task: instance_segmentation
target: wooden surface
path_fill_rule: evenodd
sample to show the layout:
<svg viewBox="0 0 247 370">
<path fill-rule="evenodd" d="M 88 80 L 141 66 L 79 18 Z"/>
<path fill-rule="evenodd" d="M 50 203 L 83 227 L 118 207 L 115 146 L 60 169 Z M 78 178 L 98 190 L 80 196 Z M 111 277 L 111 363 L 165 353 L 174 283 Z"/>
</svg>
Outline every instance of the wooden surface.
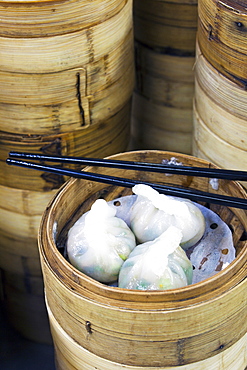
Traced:
<svg viewBox="0 0 247 370">
<path fill-rule="evenodd" d="M 233 237 L 238 257 L 226 268 L 213 277 L 196 284 L 175 290 L 159 291 L 135 291 L 108 287 L 84 275 L 70 265 L 58 250 L 54 242 L 52 231 L 54 227 L 59 236 L 60 248 L 66 239 L 66 233 L 72 222 L 88 209 L 94 200 L 102 196 L 106 199 L 113 199 L 120 195 L 129 194 L 123 189 L 74 179 L 62 187 L 45 212 L 39 233 L 39 245 L 48 305 L 54 318 L 70 338 L 82 348 L 106 360 L 131 366 L 152 367 L 167 367 L 193 364 L 220 354 L 219 359 L 223 357 L 222 353 L 240 340 L 246 334 L 246 287 L 247 281 L 246 276 L 247 242 L 241 239 L 243 234 L 247 230 L 246 211 L 238 209 L 230 210 L 224 207 L 211 206 L 233 229 Z M 151 181 L 174 183 L 199 189 L 214 192 L 207 179 L 178 176 L 167 176 L 164 181 L 163 175 L 119 170 L 104 169 L 103 173 L 118 175 Z M 212 166 L 206 161 L 176 153 L 157 151 L 141 151 L 119 154 L 114 158 L 159 163 L 163 159 L 174 156 L 184 164 L 206 166 Z M 247 194 L 239 184 L 222 180 L 219 184 L 218 193 L 239 196 L 247 198 Z M 64 339 L 56 338 L 58 349 Z M 216 369 L 220 369 L 221 364 L 219 360 Z M 100 172 L 100 168 L 95 168 L 96 172 Z M 115 347 L 114 351 L 108 350 Z M 63 358 L 68 356 L 63 354 Z"/>
</svg>

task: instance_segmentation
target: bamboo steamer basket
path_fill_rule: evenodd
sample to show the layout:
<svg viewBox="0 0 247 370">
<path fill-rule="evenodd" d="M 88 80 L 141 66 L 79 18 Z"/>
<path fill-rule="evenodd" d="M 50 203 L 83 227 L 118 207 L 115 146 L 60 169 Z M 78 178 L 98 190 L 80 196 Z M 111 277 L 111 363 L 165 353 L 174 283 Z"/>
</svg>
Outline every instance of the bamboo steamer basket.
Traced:
<svg viewBox="0 0 247 370">
<path fill-rule="evenodd" d="M 46 206 L 50 200 L 55 194 L 56 190 L 45 192 L 40 192 L 0 186 L 0 236 L 1 240 L 0 247 L 0 266 L 4 271 L 31 276 L 42 276 L 41 272 L 39 256 L 37 245 L 37 240 L 38 230 L 42 215 Z"/>
<path fill-rule="evenodd" d="M 47 198 L 65 182 L 66 178 L 45 173 L 7 166 L 5 162 L 9 151 L 36 152 L 47 154 L 101 157 L 126 150 L 129 140 L 130 130 L 131 99 L 134 86 L 134 69 L 132 0 L 117 0 L 89 1 L 85 0 L 17 1 L 0 1 L 1 20 L 0 41 L 1 54 L 0 67 L 0 80 L 2 88 L 0 94 L 0 167 L 1 177 L 0 186 L 8 196 L 5 201 L 3 193 L 0 209 L 0 266 L 5 274 L 18 274 L 24 278 L 42 278 L 37 243 L 37 231 L 41 216 L 47 204 Z M 13 295 L 9 287 L 4 287 L 6 291 L 5 298 L 8 310 L 12 314 L 15 325 L 26 336 L 25 326 L 32 332 L 32 321 L 25 313 L 17 312 L 25 309 L 26 301 L 30 306 L 29 314 L 36 311 L 37 299 L 28 293 L 18 290 L 18 298 L 12 299 Z M 35 328 L 36 315 L 34 319 L 33 337 L 41 335 Z M 14 305 L 16 300 L 22 302 L 17 309 Z M 44 308 L 44 295 L 42 300 Z"/>
<path fill-rule="evenodd" d="M 130 190 L 106 185 L 84 180 L 72 179 L 62 186 L 44 213 L 39 234 L 39 247 L 45 286 L 47 304 L 56 352 L 58 369 L 91 369 L 92 364 L 102 369 L 107 368 L 117 369 L 122 368 L 139 369 L 143 368 L 163 369 L 176 367 L 187 370 L 214 363 L 215 369 L 221 369 L 224 362 L 224 369 L 232 369 L 232 358 L 229 354 L 238 353 L 235 364 L 240 356 L 238 350 L 245 359 L 246 343 L 246 305 L 247 301 L 246 292 L 247 277 L 246 273 L 247 245 L 245 234 L 247 227 L 246 211 L 211 205 L 211 209 L 218 213 L 233 231 L 233 238 L 237 253 L 236 259 L 222 271 L 204 281 L 181 289 L 162 291 L 135 291 L 106 286 L 88 277 L 73 267 L 63 256 L 55 244 L 54 235 L 61 248 L 69 228 L 80 215 L 89 209 L 94 201 L 100 197 L 110 200 L 122 195 L 130 194 Z M 84 171 L 91 171 L 153 182 L 174 184 L 188 186 L 205 191 L 216 192 L 205 178 L 177 176 L 169 176 L 165 178 L 160 174 L 133 171 L 87 167 Z M 169 159 L 174 156 L 185 165 L 194 165 L 211 168 L 211 163 L 201 159 L 177 153 L 152 150 L 121 153 L 110 157 L 116 159 L 160 163 L 163 159 Z M 220 180 L 218 193 L 247 198 L 247 194 L 237 182 Z M 243 369 L 241 362 L 235 369 Z"/>
<path fill-rule="evenodd" d="M 34 13 L 27 11 L 19 19 L 19 27 L 23 27 L 20 32 L 13 20 L 18 12 L 14 4 L 10 5 L 11 10 L 2 10 L 6 25 L 11 28 L 15 26 L 16 30 L 9 33 L 4 29 L 0 32 L 0 45 L 2 52 L 2 56 L 0 64 L 0 80 L 4 87 L 0 94 L 0 130 L 11 133 L 48 135 L 79 130 L 83 127 L 87 129 L 97 130 L 97 125 L 101 125 L 109 119 L 113 117 L 128 103 L 132 94 L 134 82 L 133 36 L 132 25 L 132 1 L 119 1 L 104 1 L 95 15 L 90 18 L 91 11 L 95 9 L 99 2 L 88 5 L 88 1 L 70 2 L 63 7 L 63 1 L 45 3 L 45 1 L 20 4 L 20 8 L 31 7 Z M 71 25 L 72 29 L 62 27 L 66 22 L 70 25 L 69 17 L 64 11 L 71 2 L 75 8 L 82 7 L 79 18 L 84 18 L 82 23 L 74 21 Z M 57 15 L 52 23 L 52 14 L 45 24 L 49 30 L 49 22 L 55 33 L 48 34 L 36 33 L 42 23 L 45 12 L 52 12 L 52 7 Z M 30 22 L 34 24 L 25 34 L 25 28 Z M 61 21 L 60 27 L 56 28 L 56 21 Z M 39 12 L 39 7 L 43 8 L 41 12 L 43 17 Z M 125 126 L 130 126 L 128 120 Z M 82 9 L 90 13 L 85 14 Z M 107 17 L 105 14 L 108 8 Z M 75 9 L 70 14 L 72 15 Z"/>
<path fill-rule="evenodd" d="M 195 88 L 194 117 L 194 127 L 193 154 L 209 160 L 221 167 L 242 170 L 247 169 L 247 135 L 246 122 L 247 116 L 246 112 L 247 100 L 247 92 L 237 84 L 226 77 L 213 67 L 201 53 L 201 49 L 197 48 L 197 58 L 195 72 Z M 246 182 L 242 183 L 246 186 Z"/>
<path fill-rule="evenodd" d="M 38 227 L 44 210 L 48 202 L 55 194 L 56 190 L 44 192 L 40 192 L 0 186 L 0 264 L 1 274 L 0 278 L 3 292 L 2 299 L 2 303 L 5 308 L 6 317 L 13 328 L 18 331 L 21 335 L 30 340 L 43 343 L 52 344 L 43 290 L 43 281 L 37 242 Z"/>
<path fill-rule="evenodd" d="M 203 121 L 194 107 L 194 140 L 193 151 L 194 155 L 204 158 L 203 152 L 210 161 L 223 168 L 233 169 L 238 170 L 246 170 L 247 166 L 247 151 L 236 147 L 223 140 L 212 132 Z M 246 187 L 247 183 L 245 182 L 240 182 Z"/>
<path fill-rule="evenodd" d="M 196 82 L 198 82 L 203 89 L 206 94 L 222 108 L 238 118 L 245 120 L 247 119 L 246 104 L 246 91 L 228 78 L 217 69 L 210 63 L 202 52 L 198 42 L 196 52 L 195 74 Z"/>
<path fill-rule="evenodd" d="M 27 190 L 31 189 L 38 192 L 49 191 L 59 188 L 64 181 L 63 177 L 49 174 L 33 170 L 29 170 L 7 166 L 5 162 L 9 151 L 33 152 L 35 153 L 39 152 L 45 154 L 100 157 L 112 154 L 120 149 L 125 150 L 129 140 L 130 130 L 129 125 L 131 106 L 130 99 L 125 106 L 117 113 L 112 117 L 105 121 L 85 128 L 57 135 L 46 136 L 36 135 L 7 134 L 4 132 L 0 132 L 0 171 L 2 174 L 0 184 L 7 187 L 13 187 L 13 177 L 15 180 L 14 186 L 19 189 Z"/>
<path fill-rule="evenodd" d="M 106 55 L 81 67 L 52 72 L 48 71 L 43 73 L 34 71 L 26 72 L 0 71 L 0 80 L 5 85 L 0 94 L 0 130 L 7 132 L 24 134 L 49 135 L 70 132 L 82 129 L 87 130 L 91 124 L 93 129 L 98 130 L 98 125 L 114 116 L 127 104 L 132 94 L 134 79 L 132 30 L 127 35 L 113 50 L 105 51 Z M 18 119 L 19 125 L 15 124 Z"/>
<path fill-rule="evenodd" d="M 199 44 L 203 54 L 212 65 L 229 79 L 237 83 L 246 89 L 247 77 L 247 51 L 246 28 L 247 17 L 246 2 L 242 0 L 198 0 L 198 36 Z"/>
<path fill-rule="evenodd" d="M 37 152 L 48 154 L 65 154 L 91 156 L 101 156 L 106 153 L 110 154 L 121 147 L 123 151 L 129 139 L 129 129 L 127 123 L 129 119 L 131 103 L 130 102 L 114 116 L 104 123 L 96 125 L 92 128 L 79 130 L 58 136 L 44 137 L 37 135 L 30 136 L 1 133 L 0 160 L 1 181 L 0 210 L 0 266 L 5 273 L 17 274 L 24 279 L 28 277 L 42 278 L 37 242 L 38 229 L 42 214 L 49 200 L 54 193 L 65 180 L 62 176 L 55 176 L 37 171 L 31 171 L 7 166 L 5 162 L 10 150 L 18 151 Z M 28 293 L 20 291 L 13 296 L 12 291 L 2 283 L 5 290 L 4 303 L 7 308 L 9 319 L 13 326 L 26 338 L 40 342 L 50 343 L 50 335 L 45 338 L 45 333 L 49 333 L 47 326 L 47 314 L 44 303 L 44 296 L 32 297 L 32 293 Z M 21 303 L 16 306 L 15 300 Z M 35 310 L 38 305 L 39 309 Z"/>
<path fill-rule="evenodd" d="M 192 102 L 194 94 L 194 74 L 193 67 L 195 59 L 193 56 L 176 56 L 167 54 L 159 53 L 143 45 L 136 43 L 136 87 L 133 97 L 132 120 L 132 136 L 136 142 L 138 148 L 171 150 L 190 154 L 192 149 L 192 132 L 193 128 L 192 119 Z"/>
<path fill-rule="evenodd" d="M 137 41 L 152 47 L 167 49 L 181 54 L 181 51 L 193 53 L 195 48 L 195 41 L 197 25 L 197 0 L 187 0 L 183 1 L 179 0 L 161 0 L 134 0 L 134 7 L 135 37 Z"/>
<path fill-rule="evenodd" d="M 52 341 L 45 304 L 43 291 L 44 289 L 42 276 L 24 276 L 21 274 L 16 274 L 2 270 L 1 275 L 3 290 L 4 304 L 8 319 L 11 325 L 25 336 L 26 338 L 51 345 Z"/>
<path fill-rule="evenodd" d="M 190 153 L 192 149 L 192 136 L 191 132 L 175 131 L 170 131 L 170 124 L 167 128 L 167 130 L 165 130 L 166 125 L 162 128 L 158 127 L 160 126 L 152 125 L 150 127 L 149 123 L 144 120 L 143 121 L 133 116 L 132 119 L 132 134 L 133 146 L 139 148 L 153 149 L 154 148 L 162 150 L 164 147 L 168 150 L 172 150 L 176 148 L 178 152 L 185 153 Z"/>
<path fill-rule="evenodd" d="M 172 150 L 176 148 L 178 152 L 191 153 L 192 147 L 192 134 L 193 126 L 192 122 L 193 113 L 192 108 L 180 109 L 175 107 L 165 106 L 161 103 L 156 101 L 153 101 L 135 92 L 133 95 L 132 129 L 132 134 L 138 143 L 139 147 L 143 148 L 152 149 L 151 148 Z"/>
<path fill-rule="evenodd" d="M 66 369 L 77 369 L 81 368 L 89 370 L 94 370 L 96 365 L 102 370 L 116 370 L 121 369 L 140 370 L 140 367 L 124 365 L 104 359 L 86 350 L 78 345 L 63 329 L 58 323 L 52 314 L 51 310 L 48 308 L 49 316 L 52 334 L 56 344 L 56 352 L 58 355 L 56 358 L 57 369 L 65 370 Z M 221 363 L 222 368 L 240 369 L 244 369 L 245 364 L 246 342 L 246 335 L 232 346 L 222 353 L 225 355 L 219 354 L 208 359 L 194 364 L 180 366 L 168 367 L 162 368 L 165 370 L 183 370 L 214 369 Z M 156 370 L 161 368 L 155 367 L 145 367 L 146 370 Z"/>
</svg>

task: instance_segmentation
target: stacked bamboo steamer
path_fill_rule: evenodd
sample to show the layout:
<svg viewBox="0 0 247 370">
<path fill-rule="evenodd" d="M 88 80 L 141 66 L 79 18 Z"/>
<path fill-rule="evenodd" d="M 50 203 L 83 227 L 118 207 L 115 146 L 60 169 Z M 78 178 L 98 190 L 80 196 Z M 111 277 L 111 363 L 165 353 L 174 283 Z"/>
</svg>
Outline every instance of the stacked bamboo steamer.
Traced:
<svg viewBox="0 0 247 370">
<path fill-rule="evenodd" d="M 50 341 L 48 323 L 44 304 L 43 283 L 37 244 L 37 235 L 41 216 L 49 200 L 65 180 L 63 177 L 6 165 L 5 161 L 9 151 L 36 152 L 47 154 L 103 157 L 126 149 L 129 141 L 131 101 L 134 83 L 134 69 L 132 15 L 132 0 L 99 0 L 91 2 L 85 0 L 57 1 L 31 1 L 0 1 L 1 20 L 0 41 L 1 56 L 0 63 L 0 79 L 2 87 L 0 93 L 0 169 L 1 173 L 0 188 L 0 264 L 4 298 L 11 321 L 22 334 L 30 339 L 43 342 Z"/>
<path fill-rule="evenodd" d="M 193 154 L 211 161 L 224 168 L 231 168 L 241 170 L 246 170 L 247 166 L 247 93 L 246 89 L 247 83 L 247 40 L 246 36 L 247 18 L 246 2 L 238 0 L 206 1 L 199 0 L 198 5 L 199 20 L 198 25 L 198 40 L 195 82 L 194 127 L 194 133 Z"/>
<path fill-rule="evenodd" d="M 133 101 L 132 124 L 132 138 L 135 147 L 142 148 L 171 150 L 190 154 L 192 150 L 193 110 L 194 80 L 195 45 L 197 26 L 197 0 L 134 0 L 134 19 L 136 62 L 136 86 Z"/>
<path fill-rule="evenodd" d="M 44 212 L 39 234 L 39 247 L 46 290 L 46 300 L 56 353 L 57 369 L 72 370 L 88 369 L 117 370 L 121 369 L 138 370 L 190 370 L 205 369 L 244 370 L 246 364 L 247 344 L 247 274 L 246 270 L 247 256 L 247 243 L 246 238 L 247 224 L 246 211 L 242 209 L 234 209 L 212 204 L 206 205 L 223 219 L 232 230 L 236 257 L 230 265 L 212 277 L 198 283 L 180 289 L 160 291 L 142 291 L 116 288 L 100 283 L 84 274 L 71 265 L 64 255 L 68 230 L 81 215 L 90 209 L 94 201 L 99 198 L 110 200 L 132 193 L 130 189 L 107 185 L 100 183 L 76 179 L 71 179 L 61 188 Z M 102 174 L 118 176 L 151 182 L 168 183 L 172 185 L 188 187 L 217 194 L 234 196 L 247 199 L 247 193 L 236 181 L 220 180 L 218 191 L 212 188 L 208 179 L 195 177 L 174 175 L 164 178 L 163 174 L 156 173 L 97 167 L 95 171 Z M 165 159 L 169 160 L 174 154 L 179 161 L 187 166 L 214 167 L 210 162 L 187 155 L 154 150 L 121 153 L 110 157 L 114 159 L 160 163 Z M 92 171 L 92 167 L 86 167 L 85 171 Z M 65 203 L 66 211 L 62 210 Z"/>
</svg>

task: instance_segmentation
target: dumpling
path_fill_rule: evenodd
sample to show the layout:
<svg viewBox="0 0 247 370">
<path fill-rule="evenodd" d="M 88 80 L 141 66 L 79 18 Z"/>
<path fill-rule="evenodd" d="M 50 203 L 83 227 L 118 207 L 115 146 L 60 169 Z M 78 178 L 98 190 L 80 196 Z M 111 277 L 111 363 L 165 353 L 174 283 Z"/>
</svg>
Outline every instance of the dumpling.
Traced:
<svg viewBox="0 0 247 370">
<path fill-rule="evenodd" d="M 118 285 L 120 288 L 146 290 L 162 290 L 180 288 L 192 283 L 192 265 L 185 252 L 179 245 L 182 238 L 182 234 L 180 230 L 175 227 L 170 226 L 165 232 L 153 241 L 150 241 L 136 246 L 122 266 L 119 275 Z"/>
<path fill-rule="evenodd" d="M 69 260 L 73 266 L 89 276 L 103 283 L 115 282 L 118 278 L 119 271 L 123 263 L 136 245 L 136 242 L 134 234 L 123 220 L 115 216 L 116 210 L 112 207 L 103 199 L 98 199 L 92 206 L 90 211 L 84 214 L 73 226 L 68 232 L 67 245 L 67 251 Z"/>
<path fill-rule="evenodd" d="M 159 236 L 171 225 L 175 226 L 182 231 L 182 238 L 181 245 L 183 249 L 187 249 L 198 242 L 204 234 L 205 228 L 205 220 L 203 215 L 199 208 L 190 200 L 159 194 L 156 190 L 149 186 L 141 184 L 132 187 L 132 191 L 137 194 L 137 198 L 131 209 L 130 222 L 130 226 L 136 237 L 139 242 L 142 243 L 153 240 Z"/>
</svg>

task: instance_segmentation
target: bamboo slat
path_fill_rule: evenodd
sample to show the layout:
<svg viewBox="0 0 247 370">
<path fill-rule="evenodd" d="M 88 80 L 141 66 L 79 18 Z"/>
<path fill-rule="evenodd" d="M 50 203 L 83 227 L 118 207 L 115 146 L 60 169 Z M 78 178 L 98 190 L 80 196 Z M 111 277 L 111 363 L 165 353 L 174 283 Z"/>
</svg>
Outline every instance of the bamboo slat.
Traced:
<svg viewBox="0 0 247 370">
<path fill-rule="evenodd" d="M 197 54 L 195 68 L 195 100 L 193 109 L 194 113 L 193 154 L 211 161 L 220 167 L 244 170 L 247 168 L 247 132 L 246 121 L 247 117 L 246 113 L 247 99 L 247 95 L 246 91 L 234 82 L 227 78 L 214 67 L 207 60 L 201 53 L 201 49 L 197 45 Z"/>
<path fill-rule="evenodd" d="M 129 137 L 129 124 L 131 103 L 127 101 L 127 104 L 116 114 L 106 121 L 70 132 L 58 135 L 48 136 L 35 135 L 31 136 L 25 135 L 6 135 L 6 133 L 0 133 L 0 171 L 2 174 L 0 182 L 3 186 L 27 190 L 31 189 L 34 191 L 51 191 L 60 187 L 64 180 L 63 176 L 56 176 L 38 171 L 7 166 L 5 162 L 9 151 L 34 152 L 38 152 L 50 154 L 56 154 L 78 156 L 101 157 L 107 153 L 109 155 L 119 150 L 124 151 L 128 145 Z M 15 180 L 13 184 L 13 177 Z"/>
<path fill-rule="evenodd" d="M 0 80 L 4 86 L 0 93 L 0 130 L 8 132 L 46 135 L 73 131 L 79 129 L 83 126 L 102 122 L 117 113 L 126 103 L 130 99 L 133 89 L 134 80 L 133 55 L 133 42 L 132 31 L 124 38 L 117 47 L 100 59 L 93 61 L 82 68 L 77 68 L 50 73 L 17 73 L 0 71 Z M 80 101 L 77 99 L 80 92 Z M 83 108 L 83 117 L 80 115 Z"/>
<path fill-rule="evenodd" d="M 246 27 L 247 17 L 246 4 L 241 1 L 235 0 L 218 0 L 198 0 L 198 15 L 199 19 L 198 26 L 198 38 L 200 47 L 203 54 L 214 67 L 228 78 L 245 88 L 247 83 L 247 50 Z"/>
<path fill-rule="evenodd" d="M 227 108 L 225 109 L 218 105 L 216 101 L 212 100 L 210 95 L 207 94 L 199 84 L 195 77 L 195 108 L 198 113 L 210 131 L 211 131 L 220 138 L 233 146 L 238 148 L 242 150 L 246 150 L 247 146 L 247 133 L 246 120 L 240 118 L 230 113 Z"/>
<path fill-rule="evenodd" d="M 195 52 L 195 44 L 197 24 L 197 1 L 149 0 L 135 0 L 133 8 L 134 22 L 136 72 L 136 83 L 132 114 L 132 142 L 134 148 L 145 149 L 144 148 L 169 150 L 191 154 L 192 126 L 192 101 L 194 93 L 194 73 L 193 69 Z"/>
<path fill-rule="evenodd" d="M 134 93 L 133 98 L 133 114 L 140 122 L 142 127 L 143 123 L 149 125 L 149 128 L 153 126 L 158 128 L 164 132 L 162 136 L 166 136 L 166 131 L 177 132 L 179 137 L 180 132 L 188 133 L 192 133 L 192 106 L 189 108 L 180 108 L 163 104 L 159 101 L 148 98 L 138 93 Z"/>
<path fill-rule="evenodd" d="M 137 73 L 136 89 L 139 93 L 148 98 L 158 102 L 160 105 L 164 105 L 170 107 L 183 108 L 187 108 L 191 109 L 192 105 L 192 98 L 194 94 L 194 77 L 193 66 L 195 61 L 195 57 L 184 57 L 158 53 L 140 44 L 136 43 L 136 67 Z"/>
<path fill-rule="evenodd" d="M 207 126 L 202 119 L 198 113 L 195 106 L 194 108 L 194 140 L 193 155 L 199 156 L 199 150 L 203 151 L 208 158 L 219 167 L 240 170 L 246 170 L 247 166 L 247 149 L 241 149 L 225 141 L 218 136 L 212 131 Z M 243 139 L 246 140 L 246 134 Z M 242 183 L 246 186 L 246 182 Z"/>
<path fill-rule="evenodd" d="M 152 149 L 154 148 L 162 150 L 164 148 L 171 151 L 176 149 L 178 153 L 179 152 L 187 154 L 190 154 L 192 150 L 192 132 L 187 132 L 189 133 L 184 132 L 165 130 L 158 127 L 154 125 L 150 126 L 148 123 L 140 121 L 134 117 L 132 117 L 132 138 L 133 142 L 132 147 L 135 148 L 141 148 Z"/>
<path fill-rule="evenodd" d="M 42 215 L 46 206 L 51 199 L 55 194 L 56 190 L 48 192 L 38 192 L 31 190 L 24 190 L 11 187 L 0 186 L 0 202 L 1 208 L 5 209 L 9 211 L 23 214 L 28 215 Z"/>
<path fill-rule="evenodd" d="M 214 356 L 218 355 L 219 362 L 215 364 L 215 369 L 220 370 L 225 351 L 238 343 L 247 332 L 247 300 L 246 291 L 247 277 L 246 273 L 247 251 L 247 243 L 243 235 L 247 228 L 246 211 L 239 209 L 232 209 L 216 206 L 210 207 L 216 212 L 232 227 L 234 243 L 238 255 L 231 264 L 213 277 L 198 283 L 177 290 L 157 291 L 133 291 L 106 286 L 88 277 L 77 270 L 63 257 L 55 244 L 53 233 L 55 227 L 58 242 L 61 247 L 69 227 L 81 214 L 88 210 L 95 199 L 103 196 L 107 200 L 130 193 L 126 189 L 108 186 L 93 182 L 73 179 L 64 185 L 50 203 L 43 217 L 39 234 L 39 247 L 46 292 L 47 304 L 52 315 L 62 329 L 58 335 L 53 329 L 55 345 L 57 349 L 58 363 L 66 369 L 74 358 L 74 353 L 69 343 L 76 342 L 78 351 L 76 361 L 85 354 L 85 350 L 103 359 L 102 364 L 107 360 L 126 366 L 144 368 L 164 368 L 176 366 L 196 366 L 198 362 L 206 366 Z M 164 177 L 160 174 L 142 173 L 135 171 L 119 170 L 107 168 L 104 173 L 144 180 L 188 186 L 197 189 L 247 198 L 247 194 L 238 183 L 224 180 L 219 181 L 219 190 L 213 190 L 207 178 L 172 176 Z M 209 167 L 213 165 L 204 160 L 178 153 L 151 150 L 123 153 L 111 157 L 118 159 L 159 163 L 174 156 L 183 164 Z M 62 336 L 63 331 L 71 338 L 68 342 Z M 60 350 L 66 341 L 68 352 Z M 102 172 L 101 168 L 93 168 L 97 172 Z M 241 346 L 241 356 L 245 354 Z M 92 171 L 88 166 L 85 170 Z"/>
<path fill-rule="evenodd" d="M 134 5 L 135 37 L 140 43 L 154 47 L 173 50 L 175 52 L 185 52 L 194 53 L 195 43 L 195 39 L 197 24 L 197 1 L 174 1 L 140 0 L 135 0 Z"/>
<path fill-rule="evenodd" d="M 196 54 L 197 53 L 195 66 L 196 76 L 198 82 L 203 88 L 205 92 L 214 101 L 221 107 L 229 112 L 235 116 L 245 120 L 247 119 L 246 105 L 247 103 L 246 91 L 233 82 L 228 78 L 227 78 L 209 63 L 203 54 L 200 48 L 197 48 Z"/>
<path fill-rule="evenodd" d="M 132 137 L 135 142 L 135 147 L 139 148 L 171 150 L 191 154 L 192 127 L 192 102 L 194 94 L 194 73 L 193 71 L 194 57 L 182 56 L 176 56 L 159 53 L 136 42 L 136 90 L 133 96 L 132 121 Z"/>
<path fill-rule="evenodd" d="M 112 362 L 96 355 L 79 346 L 63 329 L 56 320 L 48 306 L 47 308 L 50 322 L 53 340 L 56 342 L 57 364 L 57 370 L 67 370 L 78 369 L 93 370 L 96 366 L 102 370 L 117 370 L 121 369 L 138 370 L 142 368 L 146 370 L 187 370 L 210 369 L 214 370 L 219 368 L 219 364 L 226 370 L 239 370 L 244 368 L 245 364 L 247 334 L 232 346 L 223 352 L 212 357 L 206 360 L 197 362 L 196 364 L 192 364 L 172 367 L 139 367 L 120 364 L 116 362 Z"/>
<path fill-rule="evenodd" d="M 138 80 L 143 78 L 147 75 L 158 77 L 165 80 L 169 81 L 185 83 L 192 84 L 194 77 L 194 73 L 193 69 L 195 61 L 195 56 L 187 57 L 189 56 L 178 56 L 166 53 L 157 52 L 151 48 L 149 48 L 142 44 L 135 41 L 135 47 L 137 68 L 136 72 L 138 75 Z"/>
<path fill-rule="evenodd" d="M 88 26 L 88 29 L 80 29 L 76 32 L 68 32 L 64 34 L 47 37 L 20 38 L 0 36 L 0 46 L 1 52 L 0 71 L 19 73 L 53 73 L 70 69 L 78 68 L 105 57 L 121 43 L 127 36 L 132 28 L 132 0 L 119 0 L 114 2 L 124 5 L 122 9 L 110 18 L 102 22 L 103 17 L 99 23 L 92 27 Z M 104 12 L 104 7 L 100 6 L 99 10 Z M 111 5 L 114 9 L 115 7 L 111 0 Z"/>
<path fill-rule="evenodd" d="M 138 148 L 169 150 L 191 154 L 192 146 L 193 115 L 192 108 L 185 108 L 183 109 L 162 104 L 162 102 L 151 100 L 135 92 L 133 96 L 132 125 L 132 134 Z"/>
</svg>

